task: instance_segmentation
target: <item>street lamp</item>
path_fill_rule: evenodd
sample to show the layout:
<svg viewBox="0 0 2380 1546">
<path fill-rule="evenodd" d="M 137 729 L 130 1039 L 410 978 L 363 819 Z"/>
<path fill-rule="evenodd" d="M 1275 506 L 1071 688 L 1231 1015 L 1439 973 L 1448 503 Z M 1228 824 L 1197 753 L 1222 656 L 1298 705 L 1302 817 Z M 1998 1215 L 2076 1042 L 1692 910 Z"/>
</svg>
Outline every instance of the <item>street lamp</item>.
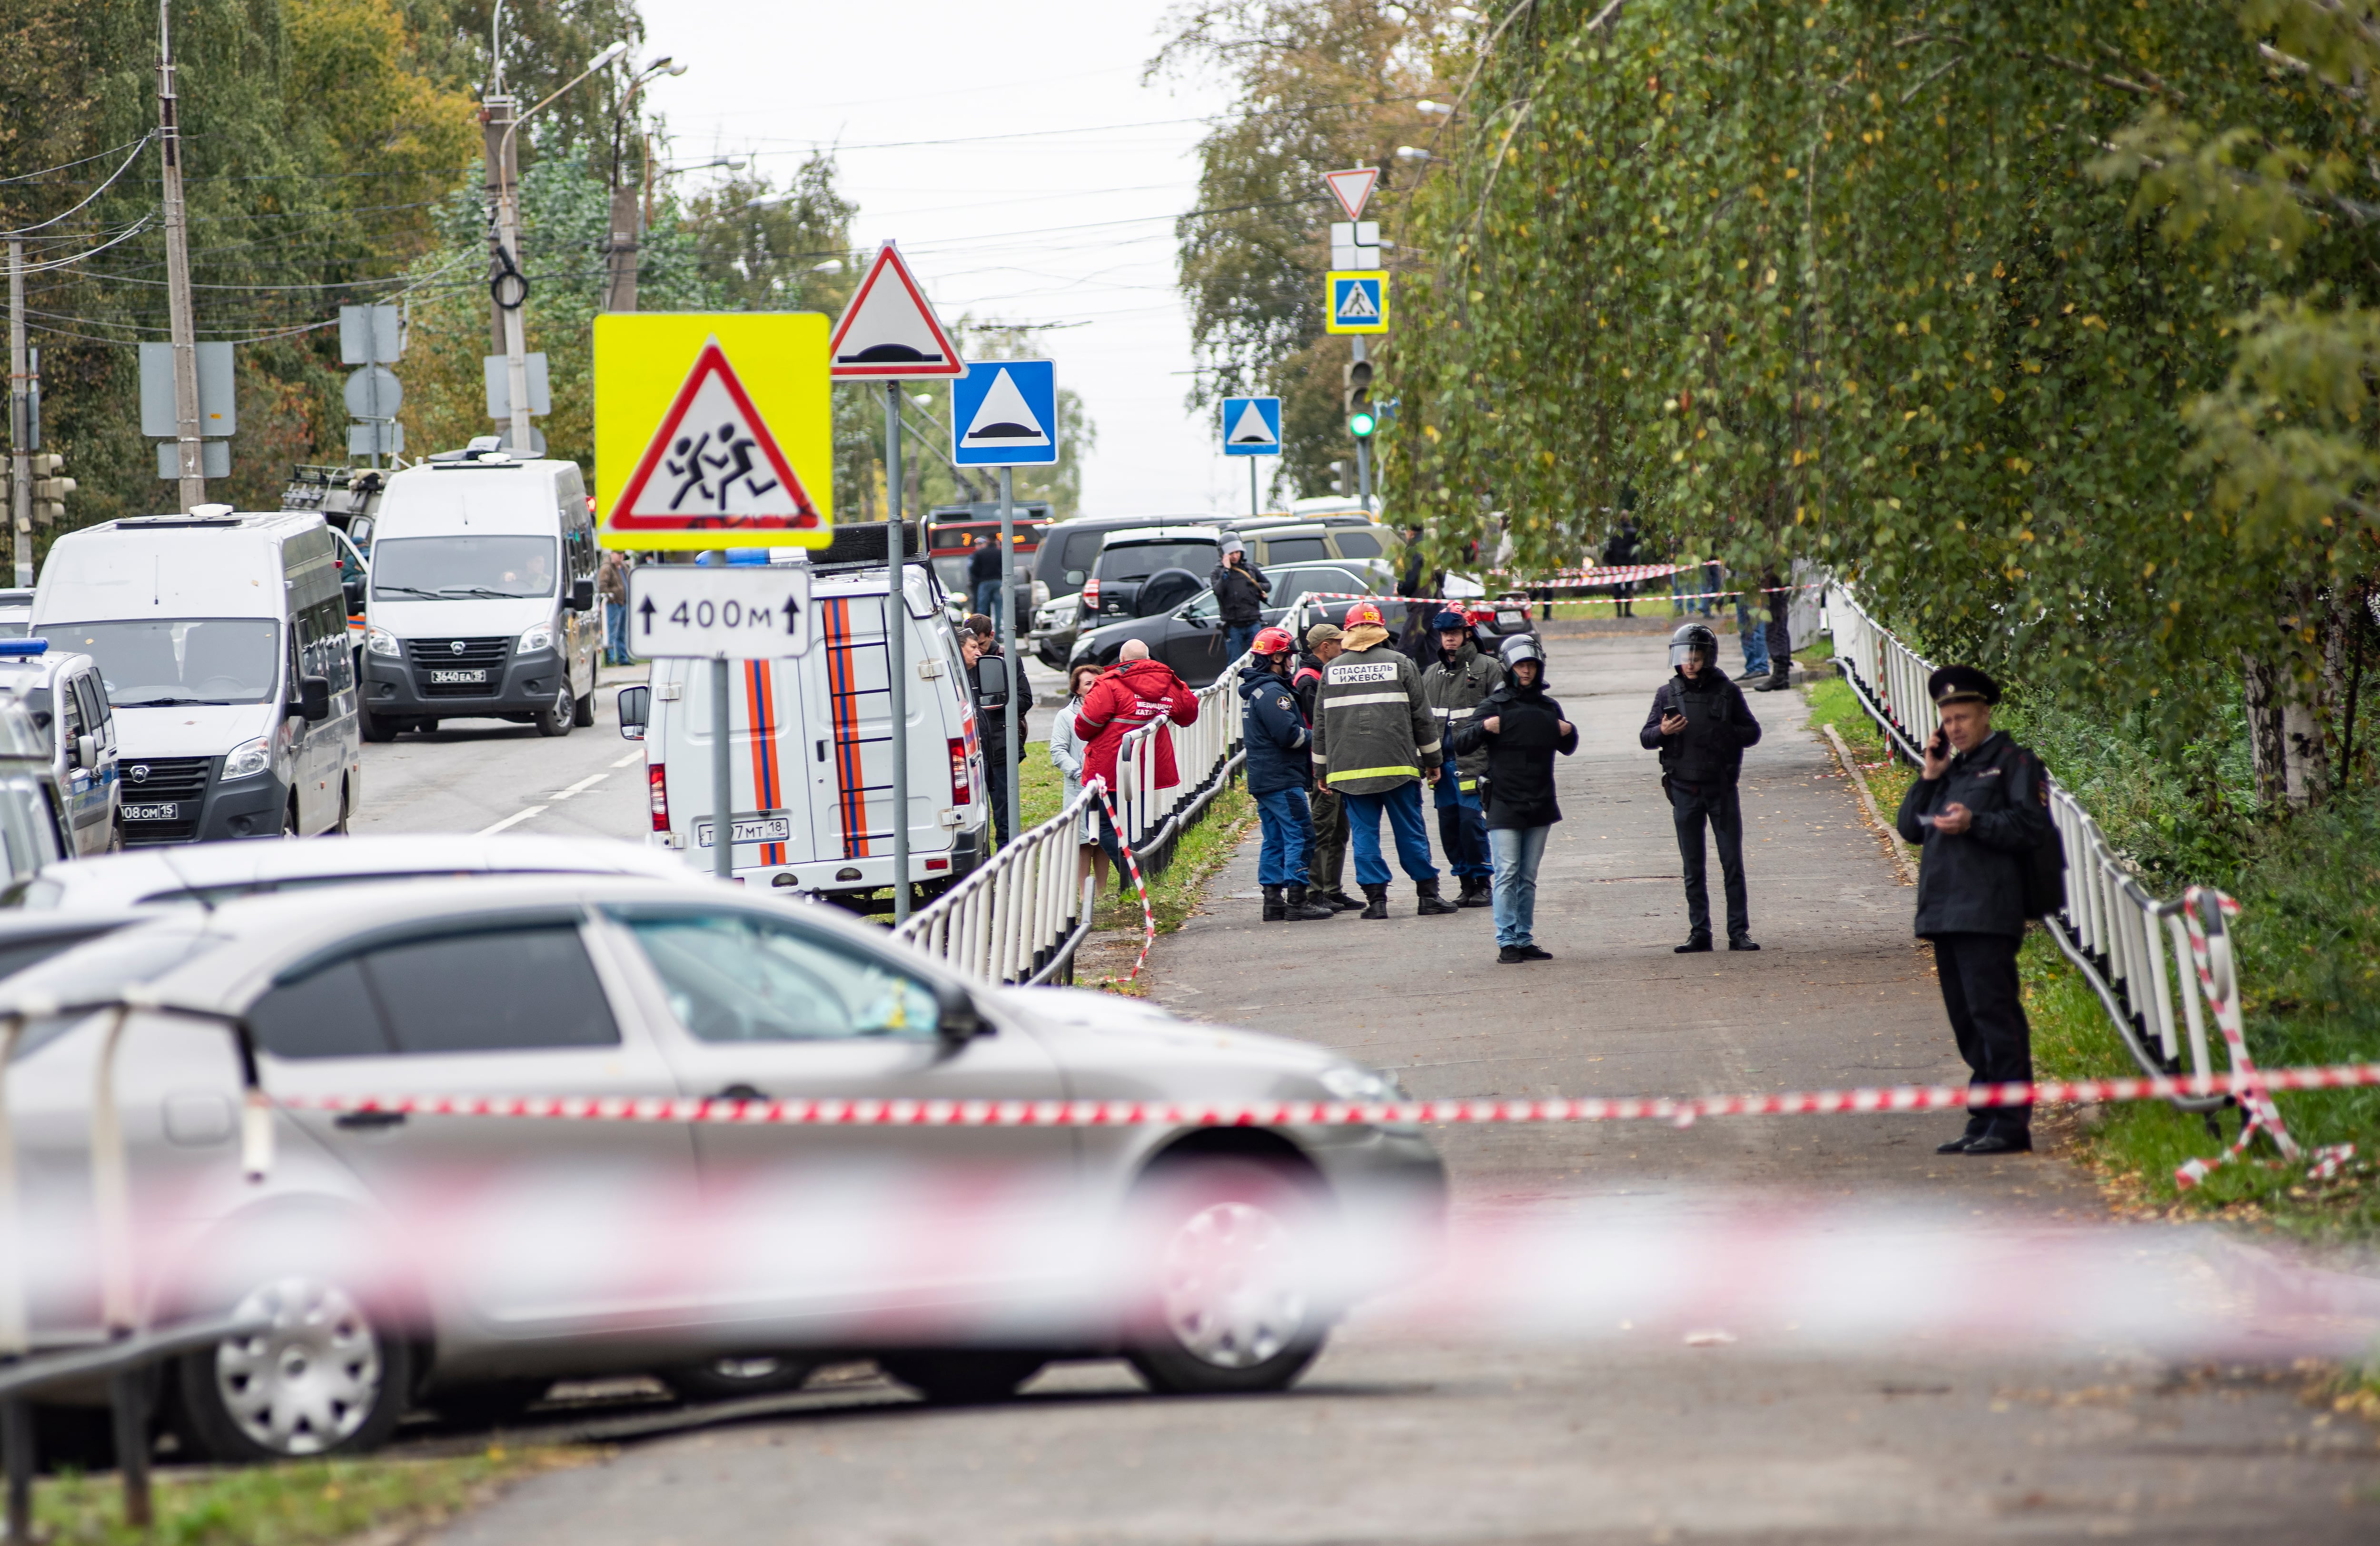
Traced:
<svg viewBox="0 0 2380 1546">
<path fill-rule="evenodd" d="M 1424 149 L 1411 146 L 1399 146 L 1394 152 L 1398 160 L 1417 164 L 1426 164 L 1433 159 L 1431 152 Z"/>
<path fill-rule="evenodd" d="M 529 286 L 518 264 L 521 247 L 517 179 L 513 172 L 516 143 L 520 125 L 626 53 L 630 45 L 623 39 L 604 47 L 580 72 L 530 109 L 507 122 L 492 158 L 497 182 L 498 273 L 492 281 L 492 296 L 502 317 L 509 393 L 510 447 L 516 455 L 528 453 L 533 445 L 523 310 Z M 498 48 L 498 81 L 501 85 L 501 54 Z M 492 97 L 488 103 L 492 110 L 498 99 Z"/>
<path fill-rule="evenodd" d="M 1451 117 L 1455 110 L 1451 104 L 1442 103 L 1425 98 L 1415 103 L 1416 110 L 1426 115 L 1446 117 Z"/>
</svg>

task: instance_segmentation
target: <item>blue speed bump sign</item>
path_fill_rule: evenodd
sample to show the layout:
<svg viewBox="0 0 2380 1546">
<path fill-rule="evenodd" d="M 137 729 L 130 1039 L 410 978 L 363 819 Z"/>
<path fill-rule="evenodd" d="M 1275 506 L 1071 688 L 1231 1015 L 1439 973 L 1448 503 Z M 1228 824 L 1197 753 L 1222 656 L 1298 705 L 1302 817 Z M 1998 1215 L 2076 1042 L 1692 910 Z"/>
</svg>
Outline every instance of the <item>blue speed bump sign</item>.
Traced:
<svg viewBox="0 0 2380 1546">
<path fill-rule="evenodd" d="M 1222 400 L 1223 450 L 1226 456 L 1272 456 L 1281 454 L 1281 399 L 1269 397 L 1228 397 Z"/>
<path fill-rule="evenodd" d="M 1326 275 L 1326 331 L 1331 334 L 1378 334 L 1389 331 L 1389 274 L 1384 271 L 1332 271 Z"/>
<path fill-rule="evenodd" d="M 965 375 L 953 381 L 953 461 L 960 466 L 1012 466 L 1054 464 L 1057 460 L 1057 408 L 1053 362 L 1047 360 L 1003 360 L 973 363 Z"/>
</svg>

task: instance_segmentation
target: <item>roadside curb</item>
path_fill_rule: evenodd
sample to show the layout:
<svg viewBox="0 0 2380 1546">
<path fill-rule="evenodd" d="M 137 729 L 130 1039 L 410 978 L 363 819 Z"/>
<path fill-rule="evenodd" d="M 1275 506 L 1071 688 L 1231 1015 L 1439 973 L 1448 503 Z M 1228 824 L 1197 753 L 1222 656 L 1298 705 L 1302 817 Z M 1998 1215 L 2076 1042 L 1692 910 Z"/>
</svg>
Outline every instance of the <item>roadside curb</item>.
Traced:
<svg viewBox="0 0 2380 1546">
<path fill-rule="evenodd" d="M 1893 858 L 1906 884 L 1913 886 L 1917 883 L 1917 868 L 1913 853 L 1882 814 L 1863 771 L 1849 748 L 1834 726 L 1829 723 L 1820 727 L 1840 763 L 1853 785 L 1870 824 L 1886 838 Z"/>
</svg>

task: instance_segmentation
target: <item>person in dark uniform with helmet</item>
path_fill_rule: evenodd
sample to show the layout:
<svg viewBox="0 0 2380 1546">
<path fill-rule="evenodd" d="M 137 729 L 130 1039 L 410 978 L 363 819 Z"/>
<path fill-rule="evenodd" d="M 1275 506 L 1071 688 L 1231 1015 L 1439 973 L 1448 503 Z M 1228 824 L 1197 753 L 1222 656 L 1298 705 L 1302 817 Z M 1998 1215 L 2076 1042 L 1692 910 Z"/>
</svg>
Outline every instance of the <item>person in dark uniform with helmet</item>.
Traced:
<svg viewBox="0 0 2380 1546">
<path fill-rule="evenodd" d="M 1971 1085 L 2031 1081 L 2030 1028 L 2022 1003 L 2017 955 L 2029 915 L 2028 873 L 2036 852 L 2059 841 L 2048 810 L 2048 775 L 2037 758 L 1990 723 L 2001 691 L 1990 676 L 1973 666 L 1952 665 L 1933 672 L 1927 691 L 1936 703 L 1941 727 L 1925 747 L 1921 773 L 1901 802 L 1895 826 L 1905 840 L 1922 845 L 1914 931 L 1934 947 L 1940 990 L 1961 1055 L 1972 1069 Z M 2029 1106 L 1973 1109 L 1963 1135 L 1940 1146 L 1937 1152 L 1979 1155 L 2030 1151 Z"/>
<path fill-rule="evenodd" d="M 1718 636 L 1705 624 L 1681 626 L 1672 635 L 1670 655 L 1675 675 L 1658 689 L 1640 735 L 1641 746 L 1659 752 L 1663 788 L 1672 807 L 1689 914 L 1689 937 L 1678 954 L 1712 950 L 1704 829 L 1706 822 L 1720 858 L 1730 950 L 1757 951 L 1749 934 L 1747 894 L 1742 858 L 1742 819 L 1737 785 L 1743 750 L 1758 741 L 1762 733 L 1739 688 L 1719 670 Z"/>
</svg>

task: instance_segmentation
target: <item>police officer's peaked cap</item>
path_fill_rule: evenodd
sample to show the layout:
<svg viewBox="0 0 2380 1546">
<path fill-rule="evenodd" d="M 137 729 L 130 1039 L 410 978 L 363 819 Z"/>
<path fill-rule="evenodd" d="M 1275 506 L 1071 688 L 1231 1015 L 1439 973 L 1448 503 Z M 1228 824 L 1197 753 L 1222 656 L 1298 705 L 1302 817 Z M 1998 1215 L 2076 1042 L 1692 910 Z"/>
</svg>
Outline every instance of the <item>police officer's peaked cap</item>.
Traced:
<svg viewBox="0 0 2380 1546">
<path fill-rule="evenodd" d="M 1928 695 L 1937 706 L 1960 701 L 1978 701 L 1996 705 L 2002 696 L 1999 687 L 1992 677 L 1978 668 L 1963 665 L 1952 665 L 1940 668 L 1932 673 L 1928 682 Z"/>
</svg>

